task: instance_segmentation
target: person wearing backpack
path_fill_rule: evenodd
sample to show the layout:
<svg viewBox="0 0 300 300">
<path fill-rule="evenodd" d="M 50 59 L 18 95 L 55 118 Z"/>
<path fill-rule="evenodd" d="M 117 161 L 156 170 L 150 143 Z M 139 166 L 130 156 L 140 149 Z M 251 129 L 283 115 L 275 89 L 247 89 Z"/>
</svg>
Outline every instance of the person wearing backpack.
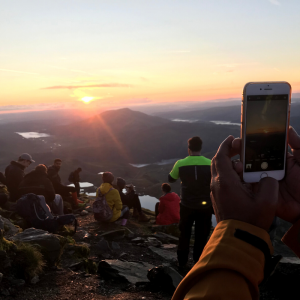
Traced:
<svg viewBox="0 0 300 300">
<path fill-rule="evenodd" d="M 75 171 L 71 172 L 68 179 L 69 181 L 70 182 L 74 184 L 78 197 L 80 194 L 80 177 L 79 173 L 83 170 L 81 168 L 77 168 Z"/>
<path fill-rule="evenodd" d="M 102 179 L 103 183 L 101 185 L 97 190 L 96 195 L 97 199 L 100 195 L 104 195 L 107 203 L 112 212 L 112 216 L 108 222 L 114 222 L 118 220 L 119 219 L 123 219 L 127 220 L 129 216 L 129 210 L 127 206 L 123 206 L 120 195 L 117 189 L 114 188 L 112 184 L 113 184 L 114 178 L 113 174 L 110 172 L 104 172 L 102 175 Z"/>
</svg>

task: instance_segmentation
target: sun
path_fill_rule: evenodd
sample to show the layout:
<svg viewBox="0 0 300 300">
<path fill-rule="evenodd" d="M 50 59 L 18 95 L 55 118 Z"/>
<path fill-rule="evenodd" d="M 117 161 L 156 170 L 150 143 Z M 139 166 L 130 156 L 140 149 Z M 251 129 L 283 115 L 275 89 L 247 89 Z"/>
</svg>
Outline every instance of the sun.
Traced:
<svg viewBox="0 0 300 300">
<path fill-rule="evenodd" d="M 88 103 L 95 98 L 93 97 L 86 97 L 88 96 L 81 98 L 82 101 L 86 103 Z"/>
</svg>

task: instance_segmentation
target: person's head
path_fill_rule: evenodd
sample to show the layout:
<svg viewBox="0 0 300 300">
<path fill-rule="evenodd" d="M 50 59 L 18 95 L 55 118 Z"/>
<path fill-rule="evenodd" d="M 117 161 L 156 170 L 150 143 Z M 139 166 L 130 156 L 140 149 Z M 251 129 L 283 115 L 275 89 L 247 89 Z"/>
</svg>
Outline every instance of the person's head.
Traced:
<svg viewBox="0 0 300 300">
<path fill-rule="evenodd" d="M 82 168 L 79 167 L 78 169 L 77 167 L 77 171 L 78 173 L 82 171 Z"/>
<path fill-rule="evenodd" d="M 117 180 L 117 186 L 119 190 L 123 190 L 125 187 L 126 183 L 124 179 L 120 177 L 118 177 Z"/>
<path fill-rule="evenodd" d="M 32 163 L 35 162 L 32 158 L 31 155 L 28 154 L 28 153 L 24 153 L 18 158 L 18 162 L 26 168 L 27 167 Z"/>
<path fill-rule="evenodd" d="M 164 194 L 165 193 L 170 193 L 171 191 L 171 186 L 167 183 L 163 183 L 161 187 Z"/>
<path fill-rule="evenodd" d="M 45 165 L 41 164 L 39 164 L 39 165 L 35 167 L 35 170 L 39 172 L 44 173 L 46 174 L 47 172 L 47 167 Z"/>
<path fill-rule="evenodd" d="M 133 184 L 129 184 L 125 186 L 126 188 L 127 193 L 130 193 L 135 191 Z"/>
<path fill-rule="evenodd" d="M 188 140 L 188 151 L 189 155 L 200 155 L 200 154 L 202 147 L 202 141 L 200 137 L 193 137 Z"/>
<path fill-rule="evenodd" d="M 58 158 L 54 160 L 54 167 L 59 170 L 60 170 L 60 168 L 62 164 L 62 160 Z"/>
<path fill-rule="evenodd" d="M 110 172 L 104 172 L 102 175 L 102 179 L 103 183 L 107 183 L 112 184 L 114 180 L 114 177 L 112 173 Z"/>
</svg>

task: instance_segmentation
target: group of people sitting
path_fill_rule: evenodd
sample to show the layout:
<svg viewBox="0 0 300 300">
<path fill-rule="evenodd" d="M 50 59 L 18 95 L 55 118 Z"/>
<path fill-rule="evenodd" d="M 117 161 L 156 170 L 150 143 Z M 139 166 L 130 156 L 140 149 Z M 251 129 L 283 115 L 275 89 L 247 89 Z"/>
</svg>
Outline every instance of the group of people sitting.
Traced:
<svg viewBox="0 0 300 300">
<path fill-rule="evenodd" d="M 113 213 L 109 222 L 114 222 L 119 220 L 122 225 L 126 224 L 126 221 L 121 222 L 121 220 L 127 220 L 129 216 L 129 210 L 133 209 L 132 217 L 137 219 L 140 222 L 148 222 L 149 219 L 142 210 L 141 203 L 138 195 L 135 191 L 134 187 L 131 183 L 127 185 L 125 179 L 118 177 L 114 185 L 114 175 L 109 172 L 104 172 L 102 175 L 102 180 L 103 182 L 97 190 L 96 195 L 97 198 L 100 193 L 105 196 L 106 201 Z M 172 193 L 170 185 L 167 183 L 162 184 L 162 193 L 163 193 L 155 207 L 156 220 L 156 224 L 161 225 L 167 225 L 177 223 L 179 223 L 180 198 L 176 193 Z"/>
<path fill-rule="evenodd" d="M 75 187 L 62 184 L 61 178 L 59 173 L 62 163 L 62 159 L 55 159 L 53 164 L 47 168 L 44 164 L 37 165 L 34 170 L 25 175 L 25 170 L 30 164 L 35 162 L 29 154 L 23 153 L 18 159 L 17 161 L 13 161 L 5 168 L 5 174 L 0 173 L 0 182 L 7 187 L 9 194 L 1 193 L 0 204 L 2 207 L 10 210 L 14 210 L 15 202 L 24 195 L 31 193 L 38 195 L 44 196 L 46 203 L 50 207 L 53 214 L 62 215 L 66 212 L 70 212 L 64 205 L 64 201 L 70 203 L 73 209 L 77 208 L 79 203 L 83 203 L 84 202 L 78 199 L 80 190 L 79 183 L 80 179 L 79 176 L 80 168 L 72 172 L 70 175 L 74 180 Z"/>
</svg>

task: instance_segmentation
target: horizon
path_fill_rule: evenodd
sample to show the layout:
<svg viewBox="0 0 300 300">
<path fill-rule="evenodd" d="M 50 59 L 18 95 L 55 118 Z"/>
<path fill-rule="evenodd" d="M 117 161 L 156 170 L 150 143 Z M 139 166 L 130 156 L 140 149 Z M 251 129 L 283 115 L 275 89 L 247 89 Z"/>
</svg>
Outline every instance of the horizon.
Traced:
<svg viewBox="0 0 300 300">
<path fill-rule="evenodd" d="M 0 13 L 2 28 L 0 35 L 2 42 L 0 53 L 0 77 L 2 84 L 0 95 L 0 113 L 76 108 L 83 111 L 104 110 L 126 107 L 142 107 L 165 105 L 176 103 L 197 103 L 224 99 L 238 101 L 241 97 L 243 86 L 250 81 L 288 81 L 292 86 L 294 94 L 300 93 L 300 82 L 298 78 L 300 62 L 297 50 L 300 45 L 300 41 L 296 39 L 299 20 L 297 13 L 300 8 L 300 3 L 294 0 L 288 3 L 276 0 L 252 1 L 241 2 L 233 0 L 229 4 L 221 1 L 200 3 L 196 1 L 185 3 L 168 0 L 158 4 L 148 1 L 141 3 L 132 0 L 111 2 L 90 0 L 86 1 L 73 1 L 67 0 L 62 3 L 49 3 L 42 1 L 30 0 L 25 3 L 12 1 L 5 3 Z"/>
</svg>

